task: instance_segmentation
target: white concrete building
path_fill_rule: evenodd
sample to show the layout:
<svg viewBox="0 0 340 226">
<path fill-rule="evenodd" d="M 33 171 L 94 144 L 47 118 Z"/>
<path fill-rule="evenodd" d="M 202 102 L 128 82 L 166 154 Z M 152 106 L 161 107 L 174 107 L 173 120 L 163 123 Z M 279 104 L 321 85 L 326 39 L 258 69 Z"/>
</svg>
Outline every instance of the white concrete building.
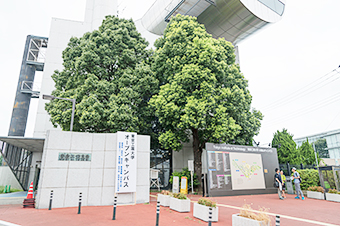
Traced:
<svg viewBox="0 0 340 226">
<path fill-rule="evenodd" d="M 43 75 L 39 101 L 34 131 L 34 139 L 13 137 L 0 137 L 0 148 L 1 146 L 1 141 L 10 144 L 10 149 L 2 147 L 1 151 L 5 154 L 8 161 L 11 160 L 9 165 L 24 189 L 27 189 L 27 183 L 35 178 L 39 178 L 39 168 L 43 170 L 45 166 L 47 171 L 49 166 L 44 164 L 45 153 L 36 150 L 42 150 L 45 138 L 49 140 L 54 131 L 60 131 L 60 128 L 53 127 L 48 114 L 44 108 L 47 101 L 42 99 L 42 94 L 50 94 L 55 88 L 51 76 L 55 70 L 63 70 L 62 51 L 66 48 L 71 36 L 80 37 L 86 32 L 95 30 L 99 27 L 106 15 L 117 15 L 117 0 L 87 0 L 86 5 L 84 21 L 74 21 L 55 18 L 52 19 L 46 52 L 46 56 L 43 65 Z M 151 44 L 161 35 L 162 35 L 167 23 L 172 17 L 179 13 L 185 15 L 196 16 L 199 22 L 205 25 L 208 32 L 212 34 L 214 38 L 222 37 L 236 45 L 243 40 L 268 24 L 276 22 L 280 20 L 284 12 L 285 6 L 285 0 L 157 0 L 140 20 L 135 21 L 138 30 Z M 186 144 L 182 152 L 167 156 L 167 171 L 162 176 L 167 177 L 170 175 L 172 164 L 175 171 L 187 166 L 187 159 L 193 159 L 191 144 Z M 151 167 L 164 167 L 164 159 L 159 163 L 151 163 Z M 43 189 L 48 189 L 53 188 L 41 182 Z M 47 131 L 51 131 L 49 136 L 46 138 Z M 18 123 L 17 126 L 26 126 L 22 124 Z M 162 155 L 154 158 L 163 158 Z M 16 170 L 19 166 L 22 170 Z M 40 178 L 44 178 L 43 174 Z M 64 202 L 67 207 L 69 205 Z"/>
</svg>

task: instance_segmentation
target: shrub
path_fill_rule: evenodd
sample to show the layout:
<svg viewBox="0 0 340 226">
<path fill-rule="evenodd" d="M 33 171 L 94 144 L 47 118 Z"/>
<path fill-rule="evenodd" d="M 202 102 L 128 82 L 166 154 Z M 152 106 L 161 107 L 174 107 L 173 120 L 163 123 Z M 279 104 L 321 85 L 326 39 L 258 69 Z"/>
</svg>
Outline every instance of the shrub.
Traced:
<svg viewBox="0 0 340 226">
<path fill-rule="evenodd" d="M 249 204 L 244 204 L 241 209 L 240 212 L 239 216 L 240 216 L 263 222 L 265 226 L 266 225 L 270 225 L 271 223 L 271 219 L 269 215 L 268 214 L 268 209 L 264 208 L 264 207 L 259 209 L 259 213 L 255 213 Z"/>
<path fill-rule="evenodd" d="M 340 194 L 340 191 L 338 191 L 335 189 L 330 189 L 329 188 L 328 193 L 339 194 Z"/>
<path fill-rule="evenodd" d="M 198 204 L 204 205 L 210 207 L 216 207 L 216 202 L 213 202 L 212 200 L 205 198 L 201 198 L 198 200 Z"/>
<path fill-rule="evenodd" d="M 171 195 L 171 192 L 167 190 L 162 190 L 161 193 L 163 195 Z"/>
<path fill-rule="evenodd" d="M 332 170 L 322 170 L 322 172 L 324 183 L 326 189 L 332 188 L 336 188 L 335 180 L 334 179 L 334 175 Z"/>
<path fill-rule="evenodd" d="M 187 177 L 188 183 L 188 187 L 191 187 L 191 174 L 189 170 L 187 169 L 189 168 L 183 168 L 181 172 L 174 171 L 170 177 L 169 183 L 170 182 L 172 185 L 173 181 L 173 176 L 178 176 L 181 181 L 181 179 L 182 175 L 183 176 Z M 199 181 L 198 181 L 196 173 L 194 173 L 193 178 L 194 187 L 198 186 L 199 185 Z"/>
<path fill-rule="evenodd" d="M 322 192 L 323 194 L 325 191 L 325 189 L 320 186 L 312 186 L 308 188 L 308 191 Z"/>
<path fill-rule="evenodd" d="M 318 170 L 312 169 L 300 169 L 296 171 L 300 174 L 301 181 L 302 179 L 301 185 L 300 185 L 302 190 L 306 190 L 310 187 L 313 186 L 319 186 L 320 184 Z M 293 172 L 292 175 L 293 177 Z M 293 183 L 294 185 L 294 180 Z"/>
<path fill-rule="evenodd" d="M 185 194 L 181 193 L 172 193 L 172 197 L 183 200 L 187 199 L 187 196 Z"/>
</svg>

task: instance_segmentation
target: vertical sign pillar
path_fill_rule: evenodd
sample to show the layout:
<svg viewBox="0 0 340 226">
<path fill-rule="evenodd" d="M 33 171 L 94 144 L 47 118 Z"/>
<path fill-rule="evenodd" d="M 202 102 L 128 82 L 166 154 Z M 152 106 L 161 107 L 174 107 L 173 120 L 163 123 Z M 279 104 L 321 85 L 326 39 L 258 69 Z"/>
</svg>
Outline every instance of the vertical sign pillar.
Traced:
<svg viewBox="0 0 340 226">
<path fill-rule="evenodd" d="M 188 188 L 187 177 L 181 177 L 181 186 L 180 193 L 184 194 L 188 194 Z"/>
<path fill-rule="evenodd" d="M 136 192 L 137 172 L 137 133 L 125 132 L 117 132 L 117 148 L 116 171 L 116 182 L 115 193 L 132 193 Z"/>
<path fill-rule="evenodd" d="M 172 192 L 175 193 L 179 193 L 179 177 L 178 176 L 174 176 L 173 179 L 173 188 Z"/>
<path fill-rule="evenodd" d="M 191 173 L 191 186 L 192 194 L 194 193 L 193 186 L 193 181 L 194 167 L 194 160 L 188 160 L 188 169 Z"/>
</svg>

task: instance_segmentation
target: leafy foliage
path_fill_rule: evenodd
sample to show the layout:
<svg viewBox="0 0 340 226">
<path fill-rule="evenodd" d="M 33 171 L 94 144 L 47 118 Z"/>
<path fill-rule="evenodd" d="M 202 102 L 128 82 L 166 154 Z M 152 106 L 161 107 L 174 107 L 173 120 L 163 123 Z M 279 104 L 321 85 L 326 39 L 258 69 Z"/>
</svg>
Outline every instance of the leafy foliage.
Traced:
<svg viewBox="0 0 340 226">
<path fill-rule="evenodd" d="M 308 140 L 306 141 L 304 141 L 300 147 L 299 146 L 298 151 L 301 157 L 301 163 L 308 165 L 316 164 L 315 155 L 314 150 L 312 146 L 309 142 Z M 319 163 L 320 161 L 320 159 L 317 154 L 318 160 Z"/>
<path fill-rule="evenodd" d="M 51 94 L 58 97 L 76 98 L 76 105 L 74 127 L 74 131 L 105 133 L 120 131 L 129 131 L 154 135 L 153 127 L 157 124 L 153 108 L 147 104 L 153 94 L 158 92 L 159 86 L 150 66 L 152 59 L 152 51 L 146 49 L 148 43 L 137 31 L 133 21 L 122 19 L 112 16 L 107 16 L 98 30 L 86 33 L 80 38 L 72 37 L 62 55 L 64 69 L 60 71 L 55 71 L 52 77 L 55 83 L 55 89 Z M 54 126 L 58 125 L 64 130 L 69 130 L 71 114 L 71 102 L 56 99 L 45 105 L 45 108 L 51 116 L 51 121 Z"/>
<path fill-rule="evenodd" d="M 172 193 L 172 197 L 183 200 L 186 200 L 187 198 L 187 196 L 185 194 L 181 193 Z"/>
<path fill-rule="evenodd" d="M 277 151 L 279 163 L 286 163 L 288 162 L 292 164 L 300 164 L 301 162 L 301 158 L 299 152 L 296 148 L 296 144 L 293 139 L 293 135 L 289 133 L 288 133 L 287 129 L 283 129 L 282 132 L 278 131 L 275 133 L 272 141 L 272 145 L 273 147 L 277 147 Z"/>
<path fill-rule="evenodd" d="M 324 170 L 320 171 L 322 172 L 324 183 L 326 189 L 332 188 L 336 188 L 335 180 L 334 179 L 334 175 L 332 170 Z"/>
<path fill-rule="evenodd" d="M 319 170 L 311 169 L 299 169 L 301 170 L 297 170 L 297 171 L 299 174 L 302 181 L 300 185 L 301 189 L 304 190 L 305 190 L 312 186 L 319 186 L 320 184 L 319 176 L 318 171 Z M 293 177 L 293 174 L 292 175 Z"/>
<path fill-rule="evenodd" d="M 326 139 L 318 139 L 318 140 L 314 142 L 315 148 L 317 152 L 321 158 L 329 158 L 328 147 L 327 148 L 327 143 Z"/>
<path fill-rule="evenodd" d="M 216 202 L 214 202 L 211 200 L 207 198 L 201 198 L 198 200 L 198 204 L 199 204 L 210 207 L 216 207 Z"/>
<path fill-rule="evenodd" d="M 322 192 L 323 194 L 325 192 L 324 188 L 323 188 L 320 186 L 312 186 L 308 188 L 308 191 Z"/>
<path fill-rule="evenodd" d="M 187 177 L 188 183 L 188 187 L 191 187 L 191 174 L 189 170 L 187 169 L 189 168 L 183 168 L 181 172 L 174 171 L 170 177 L 169 183 L 170 181 L 171 185 L 173 182 L 173 178 L 174 176 L 178 176 L 179 178 L 183 177 Z M 193 178 L 194 187 L 196 187 L 200 184 L 199 183 L 196 173 L 194 173 Z"/>
<path fill-rule="evenodd" d="M 328 193 L 336 194 L 340 194 L 340 192 L 335 189 L 330 189 L 329 188 Z"/>
<path fill-rule="evenodd" d="M 167 190 L 162 190 L 161 193 L 163 195 L 171 195 L 171 192 Z"/>
<path fill-rule="evenodd" d="M 262 115 L 259 111 L 251 110 L 251 104 L 252 98 L 247 87 L 248 83 L 240 71 L 239 66 L 235 64 L 234 48 L 231 43 L 221 39 L 215 39 L 207 33 L 203 25 L 199 24 L 195 17 L 178 15 L 172 18 L 164 32 L 164 36 L 158 39 L 155 43 L 156 48 L 153 69 L 161 85 L 159 93 L 153 96 L 149 103 L 156 109 L 156 113 L 164 130 L 159 137 L 159 141 L 166 149 L 181 150 L 183 142 L 188 142 L 193 137 L 194 161 L 195 172 L 201 176 L 201 155 L 206 142 L 224 142 L 229 143 L 232 139 L 237 144 L 251 144 L 252 139 L 259 131 Z"/>
</svg>

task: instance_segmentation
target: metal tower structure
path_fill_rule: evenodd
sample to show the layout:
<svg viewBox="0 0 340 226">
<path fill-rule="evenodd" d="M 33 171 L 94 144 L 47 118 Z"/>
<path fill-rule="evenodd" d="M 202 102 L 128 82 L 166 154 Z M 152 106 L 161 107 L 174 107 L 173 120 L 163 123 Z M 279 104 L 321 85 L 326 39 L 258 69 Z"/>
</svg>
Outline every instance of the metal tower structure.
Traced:
<svg viewBox="0 0 340 226">
<path fill-rule="evenodd" d="M 26 127 L 29 108 L 31 98 L 39 98 L 40 91 L 35 90 L 34 83 L 35 71 L 43 71 L 44 67 L 44 60 L 45 58 L 43 49 L 47 47 L 48 42 L 48 38 L 44 37 L 40 37 L 28 35 L 26 40 L 20 73 L 18 81 L 17 90 L 13 108 L 11 121 L 8 136 L 24 136 Z"/>
</svg>

